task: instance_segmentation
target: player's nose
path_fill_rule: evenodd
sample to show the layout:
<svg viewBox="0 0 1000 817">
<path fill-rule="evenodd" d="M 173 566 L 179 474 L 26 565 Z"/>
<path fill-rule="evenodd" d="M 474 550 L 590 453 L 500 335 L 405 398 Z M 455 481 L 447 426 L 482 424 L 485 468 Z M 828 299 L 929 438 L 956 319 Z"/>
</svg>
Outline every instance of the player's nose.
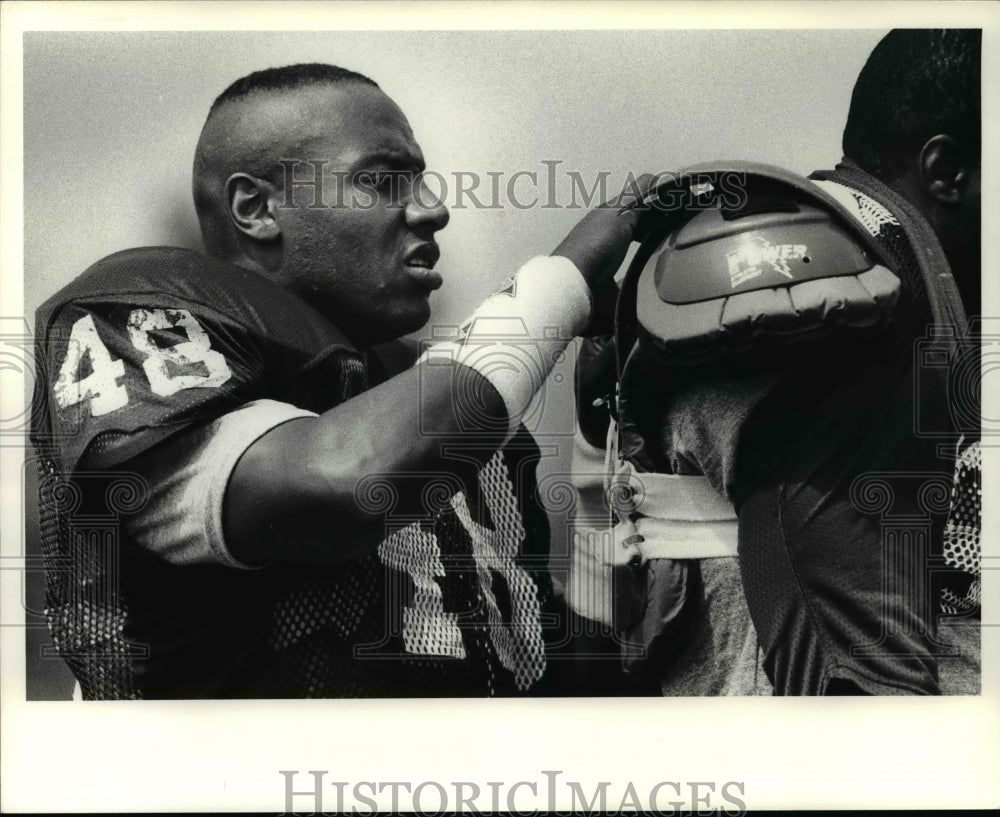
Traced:
<svg viewBox="0 0 1000 817">
<path fill-rule="evenodd" d="M 442 198 L 428 186 L 422 176 L 415 185 L 406 209 L 406 217 L 408 225 L 416 232 L 425 231 L 432 233 L 444 228 L 450 220 L 450 213 Z"/>
</svg>

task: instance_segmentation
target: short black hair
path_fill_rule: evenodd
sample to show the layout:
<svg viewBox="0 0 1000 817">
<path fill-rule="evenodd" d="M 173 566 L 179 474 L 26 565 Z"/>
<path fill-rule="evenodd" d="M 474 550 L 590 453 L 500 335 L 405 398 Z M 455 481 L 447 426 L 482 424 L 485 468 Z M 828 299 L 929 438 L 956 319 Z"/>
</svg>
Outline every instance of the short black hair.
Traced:
<svg viewBox="0 0 1000 817">
<path fill-rule="evenodd" d="M 305 63 L 266 69 L 254 72 L 235 81 L 216 98 L 211 107 L 209 115 L 224 103 L 243 98 L 262 92 L 294 89 L 306 86 L 327 83 L 359 82 L 378 88 L 378 83 L 363 74 L 333 65 L 321 63 Z"/>
<path fill-rule="evenodd" d="M 906 152 L 917 149 L 930 138 L 939 134 L 951 135 L 967 150 L 978 156 L 981 149 L 981 29 L 895 29 L 883 38 L 871 53 L 855 84 L 842 144 L 844 154 L 870 173 L 887 180 L 903 171 Z"/>
<path fill-rule="evenodd" d="M 235 144 L 215 145 L 220 134 L 212 123 L 220 116 L 219 109 L 234 101 L 249 100 L 258 95 L 291 91 L 310 86 L 357 83 L 378 88 L 378 84 L 365 75 L 333 65 L 320 63 L 306 63 L 270 68 L 249 74 L 235 81 L 215 99 L 207 116 L 195 152 L 193 167 L 193 195 L 205 245 L 211 254 L 225 256 L 230 226 L 225 191 L 225 181 L 230 174 L 238 170 L 278 183 L 280 168 L 275 162 L 278 157 L 248 139 L 239 140 L 237 136 L 249 137 L 246 133 L 233 135 Z"/>
</svg>

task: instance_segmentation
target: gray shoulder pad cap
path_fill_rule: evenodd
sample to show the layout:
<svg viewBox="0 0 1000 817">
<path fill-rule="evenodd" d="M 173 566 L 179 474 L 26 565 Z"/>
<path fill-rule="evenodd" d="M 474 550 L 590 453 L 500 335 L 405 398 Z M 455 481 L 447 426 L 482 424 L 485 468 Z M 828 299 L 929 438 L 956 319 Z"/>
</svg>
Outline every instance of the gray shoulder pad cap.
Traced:
<svg viewBox="0 0 1000 817">
<path fill-rule="evenodd" d="M 738 163 L 727 163 L 684 170 L 688 184 L 740 172 L 746 195 L 741 203 L 721 201 L 714 206 L 689 207 L 694 214 L 672 230 L 641 271 L 635 285 L 635 316 L 638 326 L 654 345 L 673 358 L 698 360 L 752 345 L 762 337 L 798 342 L 826 336 L 839 327 L 858 332 L 875 332 L 889 322 L 900 292 L 900 280 L 884 263 L 884 254 L 868 233 L 833 197 L 809 181 L 776 168 Z"/>
</svg>

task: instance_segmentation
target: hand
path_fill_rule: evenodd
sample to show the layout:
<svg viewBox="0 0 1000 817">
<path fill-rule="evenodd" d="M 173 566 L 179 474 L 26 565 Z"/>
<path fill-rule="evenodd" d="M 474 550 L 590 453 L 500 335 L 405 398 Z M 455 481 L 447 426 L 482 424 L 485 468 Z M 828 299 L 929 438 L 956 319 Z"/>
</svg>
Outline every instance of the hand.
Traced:
<svg viewBox="0 0 1000 817">
<path fill-rule="evenodd" d="M 608 286 L 621 265 L 632 241 L 636 239 L 641 213 L 636 210 L 629 210 L 619 214 L 620 208 L 645 194 L 656 180 L 651 174 L 643 174 L 626 188 L 619 196 L 599 206 L 585 215 L 556 248 L 551 255 L 566 257 L 575 264 L 585 278 L 592 293 L 601 295 L 602 299 L 610 293 Z"/>
<path fill-rule="evenodd" d="M 569 233 L 552 254 L 565 257 L 574 263 L 586 280 L 591 291 L 592 315 L 584 336 L 592 336 L 613 331 L 618 291 L 614 278 L 626 255 L 631 242 L 638 239 L 642 211 L 634 210 L 620 212 L 621 207 L 643 196 L 653 185 L 655 176 L 644 174 L 626 187 L 619 196 L 599 206 L 587 214 Z"/>
</svg>

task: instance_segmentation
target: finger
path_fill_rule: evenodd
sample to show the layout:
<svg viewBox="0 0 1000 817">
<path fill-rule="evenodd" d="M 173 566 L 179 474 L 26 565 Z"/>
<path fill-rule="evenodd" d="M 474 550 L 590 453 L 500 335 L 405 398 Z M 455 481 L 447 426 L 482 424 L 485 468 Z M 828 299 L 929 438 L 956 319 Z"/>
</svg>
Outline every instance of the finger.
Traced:
<svg viewBox="0 0 1000 817">
<path fill-rule="evenodd" d="M 640 546 L 645 540 L 631 521 L 623 521 L 614 527 L 610 552 L 604 553 L 609 565 L 634 565 L 642 563 L 643 559 Z"/>
<path fill-rule="evenodd" d="M 630 177 L 623 190 L 614 201 L 614 206 L 617 206 L 619 215 L 629 212 L 638 208 L 655 188 L 658 182 L 658 177 L 652 174 L 644 173 L 637 177 Z"/>
</svg>

